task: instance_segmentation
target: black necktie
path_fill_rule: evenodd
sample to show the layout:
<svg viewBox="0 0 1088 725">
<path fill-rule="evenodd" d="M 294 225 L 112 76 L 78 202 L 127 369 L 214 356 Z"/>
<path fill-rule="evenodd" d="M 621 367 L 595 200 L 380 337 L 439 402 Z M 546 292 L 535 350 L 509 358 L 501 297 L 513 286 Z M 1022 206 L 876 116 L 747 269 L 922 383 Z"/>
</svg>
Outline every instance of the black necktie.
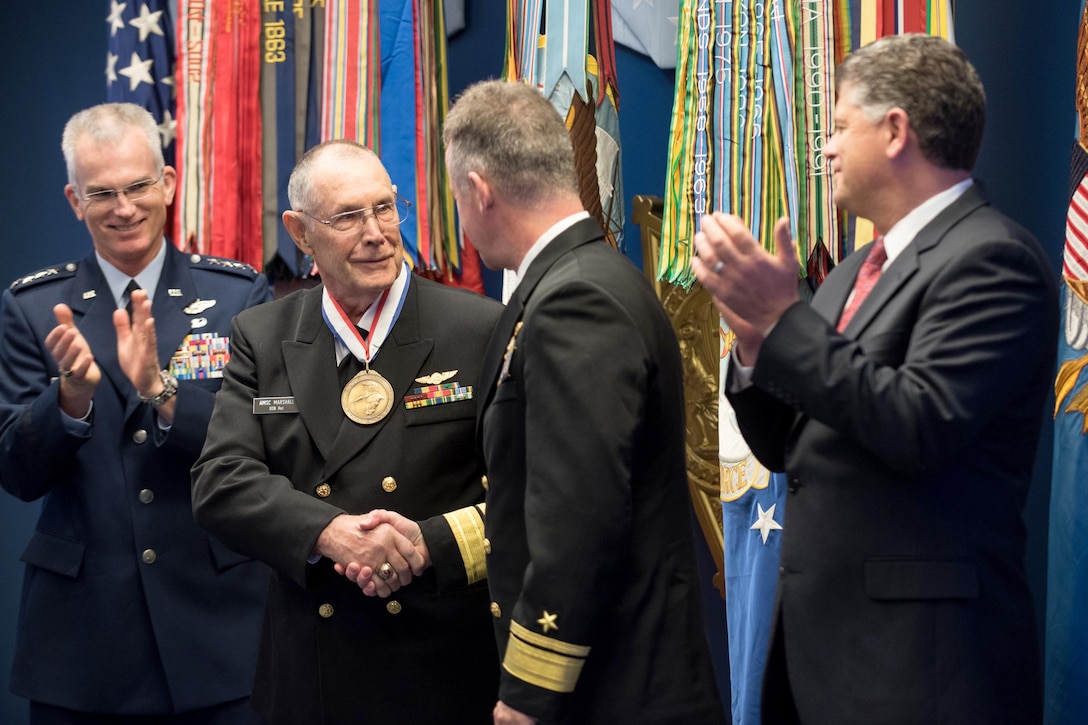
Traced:
<svg viewBox="0 0 1088 725">
<path fill-rule="evenodd" d="M 353 378 L 355 374 L 364 369 L 363 363 L 359 362 L 350 351 L 341 361 L 338 367 L 338 375 L 340 380 L 341 386 L 345 385 Z M 356 328 L 364 340 L 367 339 L 368 333 L 366 329 L 356 326 Z"/>
<path fill-rule="evenodd" d="M 131 298 L 132 292 L 141 288 L 134 278 L 130 280 L 124 291 L 122 299 L 126 310 L 129 316 L 130 322 L 132 317 L 132 300 Z"/>
</svg>

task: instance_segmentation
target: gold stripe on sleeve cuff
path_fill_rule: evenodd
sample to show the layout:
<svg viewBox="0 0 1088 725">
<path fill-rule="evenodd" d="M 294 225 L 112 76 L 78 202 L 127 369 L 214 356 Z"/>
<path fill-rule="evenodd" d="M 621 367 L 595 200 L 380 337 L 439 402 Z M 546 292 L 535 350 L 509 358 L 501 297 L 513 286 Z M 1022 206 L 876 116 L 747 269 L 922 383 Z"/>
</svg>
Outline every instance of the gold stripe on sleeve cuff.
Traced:
<svg viewBox="0 0 1088 725">
<path fill-rule="evenodd" d="M 483 520 L 477 506 L 469 506 L 443 515 L 450 527 L 463 559 L 468 585 L 486 579 L 487 574 L 484 547 L 484 531 Z"/>
<path fill-rule="evenodd" d="M 511 632 L 503 663 L 504 669 L 517 678 L 530 684 L 553 692 L 568 693 L 573 691 L 590 648 L 586 646 L 575 645 L 532 632 L 516 622 L 511 622 Z"/>
</svg>

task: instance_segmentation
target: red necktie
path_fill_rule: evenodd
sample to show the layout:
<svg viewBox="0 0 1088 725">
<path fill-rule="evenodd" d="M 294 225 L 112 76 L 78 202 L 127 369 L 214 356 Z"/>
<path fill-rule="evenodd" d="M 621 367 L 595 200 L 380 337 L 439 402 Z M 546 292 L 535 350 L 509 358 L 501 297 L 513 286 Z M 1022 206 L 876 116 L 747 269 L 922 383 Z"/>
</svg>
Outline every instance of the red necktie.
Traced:
<svg viewBox="0 0 1088 725">
<path fill-rule="evenodd" d="M 859 271 L 856 279 L 852 297 L 842 313 L 836 330 L 841 333 L 846 327 L 864 300 L 875 285 L 881 275 L 882 267 L 887 259 L 882 236 L 873 243 L 869 252 Z"/>
</svg>

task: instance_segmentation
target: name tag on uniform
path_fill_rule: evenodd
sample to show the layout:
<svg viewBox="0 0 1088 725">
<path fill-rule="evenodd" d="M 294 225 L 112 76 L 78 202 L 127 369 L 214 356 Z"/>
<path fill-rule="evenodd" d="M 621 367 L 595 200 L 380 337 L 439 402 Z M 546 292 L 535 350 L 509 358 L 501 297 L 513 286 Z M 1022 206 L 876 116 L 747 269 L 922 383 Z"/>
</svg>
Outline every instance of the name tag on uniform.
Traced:
<svg viewBox="0 0 1088 725">
<path fill-rule="evenodd" d="M 266 414 L 289 413 L 297 413 L 298 411 L 294 396 L 288 396 L 286 397 L 275 397 L 255 398 L 253 401 L 253 414 L 257 415 Z"/>
</svg>

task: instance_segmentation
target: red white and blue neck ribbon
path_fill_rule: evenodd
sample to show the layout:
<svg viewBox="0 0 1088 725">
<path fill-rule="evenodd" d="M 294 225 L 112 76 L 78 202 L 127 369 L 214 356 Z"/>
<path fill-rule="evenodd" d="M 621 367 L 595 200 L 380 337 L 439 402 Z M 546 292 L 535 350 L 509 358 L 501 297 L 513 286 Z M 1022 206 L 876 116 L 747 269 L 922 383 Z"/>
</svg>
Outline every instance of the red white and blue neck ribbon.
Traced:
<svg viewBox="0 0 1088 725">
<path fill-rule="evenodd" d="M 360 320 L 352 321 L 340 305 L 329 293 L 326 287 L 322 293 L 322 315 L 338 344 L 338 364 L 343 357 L 339 348 L 344 349 L 361 362 L 368 364 L 377 355 L 399 316 L 407 295 L 411 273 L 405 261 L 401 271 L 393 285 L 382 293 L 367 309 Z M 357 327 L 369 330 L 365 340 L 360 333 Z"/>
</svg>

